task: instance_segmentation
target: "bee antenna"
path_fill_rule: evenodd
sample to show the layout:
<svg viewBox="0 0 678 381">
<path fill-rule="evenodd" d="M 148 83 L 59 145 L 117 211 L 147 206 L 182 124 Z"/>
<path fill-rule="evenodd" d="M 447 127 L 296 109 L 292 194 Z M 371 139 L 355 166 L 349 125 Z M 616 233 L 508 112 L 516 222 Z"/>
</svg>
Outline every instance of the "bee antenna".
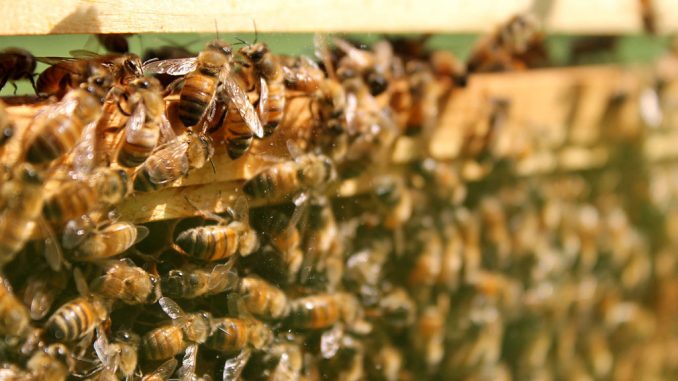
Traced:
<svg viewBox="0 0 678 381">
<path fill-rule="evenodd" d="M 213 158 L 209 158 L 208 160 L 213 170 L 214 175 L 216 175 L 216 168 L 214 163 L 212 159 Z"/>
<path fill-rule="evenodd" d="M 217 40 L 221 39 L 220 38 L 219 35 L 219 31 L 217 21 L 218 20 L 214 19 L 215 28 Z"/>
<path fill-rule="evenodd" d="M 241 45 L 239 44 L 246 45 L 250 45 L 247 42 L 242 39 L 238 37 L 235 37 L 235 39 L 239 42 L 234 45 Z"/>
<path fill-rule="evenodd" d="M 252 19 L 255 35 L 255 36 L 253 44 L 256 44 L 258 40 L 258 33 L 255 19 L 254 18 Z"/>
</svg>

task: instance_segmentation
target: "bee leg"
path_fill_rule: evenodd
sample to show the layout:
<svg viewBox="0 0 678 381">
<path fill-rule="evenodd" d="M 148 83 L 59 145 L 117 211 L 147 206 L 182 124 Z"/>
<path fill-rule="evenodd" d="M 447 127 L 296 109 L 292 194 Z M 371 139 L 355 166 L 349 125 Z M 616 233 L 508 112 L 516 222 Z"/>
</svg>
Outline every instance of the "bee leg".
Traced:
<svg viewBox="0 0 678 381">
<path fill-rule="evenodd" d="M 39 92 L 38 92 L 34 77 L 38 75 L 39 74 L 35 73 L 29 76 L 28 75 L 28 80 L 29 80 L 36 95 L 39 95 Z"/>
<path fill-rule="evenodd" d="M 13 81 L 11 82 L 10 83 L 14 89 L 13 94 L 13 95 L 17 95 L 16 94 L 18 90 L 18 88 L 16 84 Z"/>
</svg>

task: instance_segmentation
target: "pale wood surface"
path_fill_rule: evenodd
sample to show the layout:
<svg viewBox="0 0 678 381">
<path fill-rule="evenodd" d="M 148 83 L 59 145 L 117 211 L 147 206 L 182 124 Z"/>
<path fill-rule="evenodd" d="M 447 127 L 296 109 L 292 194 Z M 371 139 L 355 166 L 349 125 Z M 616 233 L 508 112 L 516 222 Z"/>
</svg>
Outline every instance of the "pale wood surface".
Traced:
<svg viewBox="0 0 678 381">
<path fill-rule="evenodd" d="M 259 32 L 469 32 L 486 32 L 515 13 L 533 9 L 543 18 L 548 31 L 556 33 L 631 33 L 640 31 L 641 27 L 638 0 L 433 0 L 416 2 L 409 0 L 355 0 L 323 1 L 313 0 L 291 1 L 277 0 L 243 1 L 198 0 L 194 1 L 166 0 L 135 1 L 131 0 L 68 0 L 56 1 L 36 0 L 0 1 L 0 13 L 4 16 L 0 27 L 0 35 L 48 34 L 53 33 L 121 33 L 204 32 L 215 33 L 215 22 L 220 32 L 252 32 L 252 20 L 256 20 Z M 678 0 L 655 0 L 655 5 L 661 32 L 678 31 Z"/>
</svg>

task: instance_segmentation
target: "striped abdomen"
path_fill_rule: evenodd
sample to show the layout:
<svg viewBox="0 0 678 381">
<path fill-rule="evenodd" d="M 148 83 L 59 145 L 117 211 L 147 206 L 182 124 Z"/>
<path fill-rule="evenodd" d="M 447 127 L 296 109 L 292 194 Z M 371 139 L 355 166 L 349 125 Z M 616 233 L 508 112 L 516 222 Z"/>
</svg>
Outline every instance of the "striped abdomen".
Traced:
<svg viewBox="0 0 678 381">
<path fill-rule="evenodd" d="M 287 162 L 272 166 L 260 172 L 252 178 L 245 182 L 243 189 L 246 194 L 255 198 L 278 198 L 290 195 L 300 189 L 300 185 L 297 164 L 294 162 Z"/>
<path fill-rule="evenodd" d="M 103 259 L 117 255 L 125 251 L 135 243 L 138 235 L 137 227 L 133 224 L 126 222 L 118 222 L 95 232 L 83 240 L 77 249 L 74 255 L 74 259 L 86 261 Z"/>
<path fill-rule="evenodd" d="M 58 115 L 46 121 L 28 144 L 26 152 L 26 158 L 29 163 L 44 163 L 49 162 L 69 152 L 76 144 L 79 140 L 84 126 L 78 119 L 64 115 Z"/>
<path fill-rule="evenodd" d="M 95 329 L 106 318 L 105 307 L 98 302 L 90 298 L 80 297 L 69 302 L 60 307 L 48 320 L 45 327 L 50 336 L 55 339 L 61 341 L 74 341 L 83 337 Z"/>
<path fill-rule="evenodd" d="M 222 352 L 229 353 L 238 351 L 244 348 L 249 343 L 249 325 L 246 320 L 234 318 L 224 318 L 217 321 L 214 332 L 208 338 L 204 345 L 211 349 Z"/>
<path fill-rule="evenodd" d="M 148 157 L 141 167 L 136 172 L 134 180 L 134 190 L 142 192 L 152 191 L 163 188 L 180 178 L 186 175 L 188 169 L 178 165 L 169 165 L 167 158 L 163 155 L 157 155 L 155 154 Z M 156 172 L 155 177 L 158 181 L 152 181 L 149 171 Z"/>
<path fill-rule="evenodd" d="M 61 224 L 73 219 L 78 218 L 92 211 L 97 203 L 97 191 L 86 182 L 82 181 L 70 181 L 62 186 L 58 192 L 45 201 L 43 208 L 43 213 L 46 219 L 54 224 Z"/>
<path fill-rule="evenodd" d="M 240 293 L 246 308 L 249 312 L 258 317 L 265 319 L 276 319 L 281 317 L 286 312 L 287 302 L 287 298 L 284 292 L 276 287 L 261 279 L 250 277 L 246 277 L 241 279 L 240 289 Z"/>
<path fill-rule="evenodd" d="M 228 111 L 224 120 L 224 137 L 226 141 L 227 153 L 231 159 L 235 159 L 243 155 L 248 150 L 252 143 L 253 139 L 253 133 L 239 113 L 237 108 L 233 102 L 229 102 Z"/>
<path fill-rule="evenodd" d="M 154 121 L 145 122 L 141 129 L 133 133 L 126 133 L 124 140 L 118 153 L 117 162 L 121 165 L 130 168 L 137 167 L 146 161 L 156 147 L 160 137 L 160 129 L 158 124 Z"/>
<path fill-rule="evenodd" d="M 182 254 L 206 261 L 216 261 L 233 256 L 237 252 L 239 244 L 239 232 L 227 225 L 212 225 L 210 226 L 201 226 L 189 229 L 180 233 L 176 240 L 176 245 Z"/>
<path fill-rule="evenodd" d="M 323 329 L 332 326 L 340 319 L 341 315 L 340 307 L 336 298 L 330 295 L 317 295 L 298 299 L 290 303 L 289 313 L 287 317 L 287 323 L 294 328 L 303 329 Z"/>
<path fill-rule="evenodd" d="M 197 124 L 203 116 L 214 96 L 216 91 L 217 77 L 209 73 L 203 73 L 199 71 L 195 71 L 186 76 L 182 91 L 181 91 L 178 109 L 178 115 L 183 124 L 188 128 Z"/>
<path fill-rule="evenodd" d="M 276 78 L 270 78 L 267 83 L 269 91 L 268 99 L 263 113 L 267 115 L 266 123 L 264 125 L 264 131 L 265 135 L 269 135 L 273 133 L 283 119 L 286 98 L 285 95 L 285 87 L 282 74 L 282 71 L 278 71 Z"/>
<path fill-rule="evenodd" d="M 161 360 L 168 359 L 184 351 L 190 345 L 184 340 L 182 331 L 179 327 L 172 325 L 167 325 L 155 329 L 145 334 L 142 339 L 141 346 L 145 358 L 151 360 Z"/>
</svg>

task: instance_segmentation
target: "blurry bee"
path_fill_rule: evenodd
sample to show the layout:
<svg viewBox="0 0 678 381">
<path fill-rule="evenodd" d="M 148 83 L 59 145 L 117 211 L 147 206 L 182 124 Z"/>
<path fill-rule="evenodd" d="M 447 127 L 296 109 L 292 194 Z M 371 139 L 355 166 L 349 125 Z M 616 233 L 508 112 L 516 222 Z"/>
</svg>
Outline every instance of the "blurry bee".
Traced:
<svg viewBox="0 0 678 381">
<path fill-rule="evenodd" d="M 140 267 L 135 266 L 131 260 L 126 258 L 119 261 L 115 261 L 108 264 L 104 274 L 94 279 L 91 285 L 92 291 L 99 296 L 109 299 L 116 299 L 128 304 L 152 304 L 158 301 L 161 296 L 160 279 L 156 276 L 147 272 Z"/>
<path fill-rule="evenodd" d="M 419 61 L 409 61 L 406 66 L 412 102 L 407 123 L 406 133 L 410 135 L 423 134 L 428 137 L 436 126 L 439 113 L 438 103 L 442 92 L 434 76 L 429 64 Z"/>
<path fill-rule="evenodd" d="M 321 351 L 322 357 L 319 361 L 319 367 L 322 374 L 327 376 L 332 379 L 351 381 L 356 381 L 365 379 L 364 369 L 363 364 L 365 355 L 364 346 L 362 342 L 346 334 L 336 326 L 330 330 L 325 332 L 321 338 Z M 326 343 L 322 342 L 327 337 Z"/>
<path fill-rule="evenodd" d="M 10 283 L 7 279 L 0 277 L 0 334 L 6 337 L 16 336 L 17 337 L 23 337 L 27 335 L 31 328 L 31 324 L 29 312 L 26 308 L 16 297 L 13 293 Z"/>
<path fill-rule="evenodd" d="M 232 221 L 228 222 L 218 215 L 202 211 L 194 205 L 187 199 L 188 203 L 206 218 L 218 221 L 217 225 L 198 226 L 181 232 L 176 238 L 171 247 L 181 254 L 203 261 L 216 261 L 229 258 L 233 259 L 235 253 L 245 257 L 255 251 L 259 244 L 256 231 L 251 228 L 245 219 L 247 207 L 245 198 L 239 198 L 236 202 L 234 209 L 230 209 L 230 213 L 234 217 Z"/>
<path fill-rule="evenodd" d="M 67 273 L 62 271 L 58 272 L 51 271 L 47 269 L 44 269 L 27 279 L 23 292 L 23 300 L 25 305 L 29 307 L 30 315 L 33 320 L 41 320 L 50 310 L 57 296 L 63 292 L 67 285 Z"/>
<path fill-rule="evenodd" d="M 355 321 L 360 313 L 359 308 L 359 303 L 351 294 L 343 293 L 336 293 L 334 294 L 321 294 L 299 298 L 289 302 L 289 305 L 285 319 L 286 324 L 293 328 L 305 330 L 306 329 L 315 330 L 324 329 L 332 326 L 340 320 L 349 323 Z"/>
<path fill-rule="evenodd" d="M 104 208 L 116 204 L 130 193 L 132 186 L 129 176 L 124 170 L 105 167 L 99 167 L 85 179 L 78 179 L 68 180 L 61 184 L 54 194 L 46 199 L 42 208 L 43 214 L 48 221 L 55 225 L 62 225 L 67 222 L 82 217 L 93 211 L 98 207 Z"/>
<path fill-rule="evenodd" d="M 417 308 L 416 304 L 405 289 L 400 288 L 396 288 L 383 296 L 379 302 L 377 315 L 384 324 L 397 330 L 412 326 L 412 324 L 416 318 Z"/>
<path fill-rule="evenodd" d="M 532 14 L 521 14 L 514 16 L 491 35 L 480 40 L 473 49 L 467 63 L 467 72 L 480 72 L 514 70 L 528 69 L 542 64 L 547 60 L 547 54 L 544 42 L 544 35 L 537 19 Z"/>
<path fill-rule="evenodd" d="M 258 108 L 260 119 L 264 129 L 264 136 L 272 134 L 283 119 L 283 114 L 285 106 L 285 89 L 283 71 L 277 59 L 270 51 L 267 45 L 263 43 L 256 43 L 241 48 L 239 52 L 253 68 L 255 74 L 260 80 L 259 86 L 260 94 Z"/>
<path fill-rule="evenodd" d="M 253 365 L 245 370 L 247 379 L 274 381 L 290 381 L 300 379 L 303 365 L 303 356 L 300 346 L 292 342 L 277 341 L 267 347 L 264 351 L 257 354 L 250 360 Z M 256 374 L 250 374 L 249 369 L 256 370 Z"/>
<path fill-rule="evenodd" d="M 134 190 L 145 192 L 159 189 L 187 175 L 190 169 L 201 168 L 210 160 L 214 153 L 214 148 L 209 137 L 188 132 L 162 145 L 158 146 L 136 171 L 134 179 Z"/>
<path fill-rule="evenodd" d="M 390 66 L 393 55 L 392 46 L 386 41 L 380 41 L 375 44 L 374 51 L 365 50 L 355 47 L 349 42 L 343 39 L 335 37 L 333 41 L 336 47 L 340 49 L 345 55 L 339 59 L 337 70 L 337 75 L 342 78 L 350 78 L 361 77 L 368 87 L 371 95 L 376 96 L 384 92 L 389 87 Z"/>
<path fill-rule="evenodd" d="M 72 220 L 66 226 L 63 238 L 64 248 L 72 250 L 71 259 L 78 261 L 100 261 L 117 255 L 125 251 L 138 242 L 144 239 L 148 234 L 148 229 L 143 226 L 125 222 L 104 223 L 96 227 L 88 226 L 90 222 L 85 222 L 85 226 L 81 225 L 78 220 Z"/>
<path fill-rule="evenodd" d="M 130 80 L 143 76 L 142 62 L 136 54 L 119 54 L 99 55 L 95 53 L 81 50 L 71 52 L 75 57 L 68 58 L 52 57 L 36 57 L 38 61 L 51 65 L 40 74 L 36 84 L 38 93 L 56 97 L 60 99 L 70 90 L 77 88 L 90 78 L 92 69 L 102 67 L 112 76 L 113 84 L 126 85 Z"/>
<path fill-rule="evenodd" d="M 214 328 L 212 333 L 204 344 L 208 348 L 225 353 L 234 353 L 250 347 L 256 349 L 263 349 L 272 339 L 272 333 L 270 329 L 266 324 L 255 319 L 249 318 L 244 319 L 240 318 L 220 318 L 214 320 Z"/>
<path fill-rule="evenodd" d="M 19 48 L 8 48 L 0 51 L 0 89 L 4 88 L 5 84 L 9 81 L 14 87 L 14 92 L 16 93 L 17 88 L 13 81 L 25 79 L 30 81 L 35 91 L 36 87 L 34 78 L 37 62 L 34 56 L 26 50 Z"/>
<path fill-rule="evenodd" d="M 107 51 L 113 53 L 124 54 L 129 52 L 129 44 L 127 40 L 131 35 L 129 34 L 95 34 L 96 38 L 100 45 Z"/>
<path fill-rule="evenodd" d="M 166 137 L 175 136 L 165 114 L 165 104 L 162 94 L 162 88 L 160 82 L 154 78 L 142 77 L 130 82 L 126 90 L 132 93 L 127 100 L 127 105 L 132 111 L 126 123 L 124 130 L 124 136 L 118 149 L 117 162 L 124 167 L 136 167 L 143 163 L 152 153 L 158 144 L 162 133 Z"/>
<path fill-rule="evenodd" d="M 204 343 L 210 334 L 212 323 L 212 318 L 210 314 L 206 312 L 186 314 L 173 300 L 163 296 L 158 302 L 164 311 L 172 320 L 171 324 L 162 325 L 145 334 L 142 338 L 141 344 L 144 357 L 149 360 L 163 360 L 171 358 L 184 351 L 190 346 Z"/>
<path fill-rule="evenodd" d="M 31 375 L 30 379 L 48 381 L 65 381 L 75 367 L 75 362 L 70 351 L 62 344 L 52 344 L 43 349 L 38 350 L 28 361 L 26 366 Z"/>
<path fill-rule="evenodd" d="M 164 381 L 168 380 L 175 370 L 179 362 L 174 358 L 170 358 L 159 366 L 159 367 L 149 374 L 143 376 L 142 381 Z"/>
<path fill-rule="evenodd" d="M 13 178 L 9 181 L 0 184 L 0 198 L 4 201 L 3 210 L 0 214 L 0 265 L 10 262 L 16 253 L 21 250 L 31 234 L 35 225 L 41 223 L 40 213 L 44 199 L 43 188 L 44 180 L 42 174 L 35 170 L 31 164 L 23 163 L 16 167 Z M 58 252 L 46 251 L 46 256 L 51 265 L 56 265 L 60 260 Z M 51 236 L 52 243 L 57 242 Z M 48 229 L 47 233 L 52 232 Z"/>
<path fill-rule="evenodd" d="M 75 89 L 67 94 L 62 101 L 54 105 L 49 106 L 43 111 L 38 113 L 27 128 L 29 132 L 24 147 L 27 162 L 38 164 L 50 162 L 67 153 L 75 147 L 87 125 L 97 120 L 101 111 L 101 104 L 97 98 L 83 89 Z"/>
<path fill-rule="evenodd" d="M 138 361 L 138 351 L 140 343 L 140 337 L 133 332 L 126 330 L 122 330 L 117 332 L 112 343 L 108 341 L 108 339 L 103 331 L 98 330 L 98 336 L 93 345 L 95 352 L 101 363 L 103 373 L 106 372 L 113 376 L 117 373 L 129 380 L 136 370 Z"/>
<path fill-rule="evenodd" d="M 311 197 L 308 207 L 307 218 L 305 222 L 304 241 L 304 262 L 300 276 L 300 282 L 305 285 L 323 285 L 326 290 L 334 290 L 342 278 L 344 268 L 343 245 L 340 234 L 329 200 L 325 197 Z"/>
<path fill-rule="evenodd" d="M 297 58 L 295 58 L 288 64 L 282 66 L 283 75 L 285 87 L 290 90 L 303 92 L 309 94 L 313 93 L 318 90 L 321 82 L 325 80 L 325 74 L 313 60 L 304 56 Z"/>
<path fill-rule="evenodd" d="M 205 296 L 218 294 L 232 289 L 236 287 L 239 279 L 237 274 L 224 264 L 218 264 L 210 268 L 205 268 L 192 265 L 183 266 L 182 268 L 171 270 L 167 276 L 162 278 L 162 289 L 164 294 L 171 297 L 180 298 L 194 298 Z"/>
<path fill-rule="evenodd" d="M 87 336 L 91 333 L 108 318 L 109 308 L 102 299 L 89 293 L 88 287 L 85 279 L 81 272 L 76 268 L 73 274 L 77 288 L 81 296 L 66 303 L 54 312 L 45 324 L 45 329 L 50 338 L 58 341 L 73 342 Z"/>
<path fill-rule="evenodd" d="M 390 230 L 395 230 L 400 228 L 410 219 L 413 209 L 413 201 L 412 194 L 403 182 L 399 178 L 391 176 L 382 176 L 375 182 L 374 191 L 375 204 L 377 204 L 383 217 L 383 225 Z"/>
<path fill-rule="evenodd" d="M 10 119 L 7 113 L 6 107 L 4 102 L 0 102 L 0 157 L 2 153 L 2 147 L 4 147 L 15 134 L 15 125 Z"/>
<path fill-rule="evenodd" d="M 248 312 L 259 318 L 267 320 L 273 320 L 281 318 L 286 313 L 287 305 L 287 299 L 286 295 L 282 290 L 259 278 L 248 276 L 241 279 L 238 289 L 239 296 L 241 297 Z"/>
<path fill-rule="evenodd" d="M 384 381 L 397 381 L 399 378 L 400 372 L 403 367 L 404 360 L 401 352 L 394 345 L 386 345 L 375 348 L 375 355 L 365 357 L 367 361 L 366 370 L 369 379 Z"/>
<path fill-rule="evenodd" d="M 276 164 L 261 171 L 244 183 L 243 190 L 248 196 L 257 199 L 265 198 L 272 199 L 284 199 L 300 192 L 318 190 L 324 187 L 335 178 L 336 174 L 332 160 L 328 157 L 321 154 L 302 153 L 296 145 L 291 140 L 286 144 L 294 160 Z"/>
<path fill-rule="evenodd" d="M 178 117 L 187 128 L 197 125 L 214 105 L 218 94 L 234 106 L 240 116 L 252 132 L 258 137 L 263 137 L 263 128 L 255 110 L 244 91 L 231 76 L 232 66 L 232 51 L 230 45 L 218 40 L 209 43 L 206 49 L 199 53 L 198 57 L 184 58 L 151 62 L 145 65 L 144 69 L 150 72 L 175 75 L 185 75 L 178 108 Z"/>
<path fill-rule="evenodd" d="M 408 272 L 406 277 L 407 283 L 412 291 L 414 299 L 423 301 L 427 300 L 430 295 L 431 288 L 435 285 L 440 275 L 442 269 L 443 243 L 439 233 L 433 228 L 423 228 L 418 234 L 418 249 L 411 263 L 407 266 Z"/>
</svg>

